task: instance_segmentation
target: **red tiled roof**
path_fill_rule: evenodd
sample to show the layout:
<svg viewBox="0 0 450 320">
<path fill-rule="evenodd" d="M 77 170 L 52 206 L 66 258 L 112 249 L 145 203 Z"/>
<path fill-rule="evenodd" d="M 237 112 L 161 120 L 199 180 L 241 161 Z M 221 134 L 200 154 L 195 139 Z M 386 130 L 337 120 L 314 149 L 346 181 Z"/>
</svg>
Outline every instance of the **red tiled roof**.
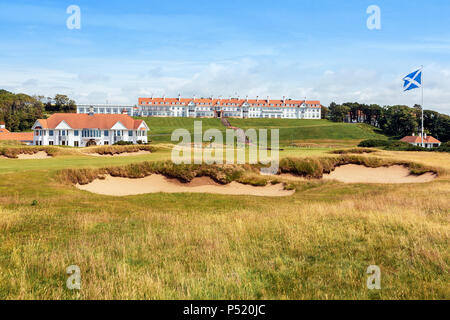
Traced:
<svg viewBox="0 0 450 320">
<path fill-rule="evenodd" d="M 321 106 L 320 101 L 312 100 L 271 100 L 267 101 L 267 99 L 235 99 L 237 98 L 228 99 L 196 98 L 195 100 L 192 98 L 139 98 L 138 105 L 147 105 L 148 102 L 157 103 L 163 103 L 170 105 L 178 103 L 185 105 L 192 101 L 197 104 L 203 104 L 209 106 L 214 106 L 219 104 L 222 106 L 226 106 L 231 103 L 235 106 L 241 106 L 245 102 L 251 105 L 256 104 L 257 106 L 272 107 L 295 107 L 295 105 L 300 105 L 304 103 L 311 105 L 313 105 L 312 108 L 320 108 Z"/>
<path fill-rule="evenodd" d="M 419 136 L 405 136 L 405 137 L 401 139 L 401 141 L 409 143 L 422 143 L 422 138 Z M 424 137 L 423 142 L 426 143 L 441 143 L 440 141 L 431 136 L 426 136 L 428 137 Z"/>
<path fill-rule="evenodd" d="M 38 119 L 43 128 L 54 129 L 64 120 L 72 129 L 111 129 L 118 121 L 129 130 L 136 129 L 143 123 L 143 120 L 136 120 L 129 116 L 124 114 L 97 114 L 91 115 L 87 114 L 65 113 L 55 113 L 47 119 Z"/>
<path fill-rule="evenodd" d="M 25 141 L 33 141 L 33 132 L 21 132 L 17 133 L 13 132 L 9 132 L 5 133 L 0 133 L 0 140 L 6 140 Z"/>
<path fill-rule="evenodd" d="M 8 132 L 10 131 L 5 128 L 0 128 L 0 133 L 10 133 Z"/>
</svg>

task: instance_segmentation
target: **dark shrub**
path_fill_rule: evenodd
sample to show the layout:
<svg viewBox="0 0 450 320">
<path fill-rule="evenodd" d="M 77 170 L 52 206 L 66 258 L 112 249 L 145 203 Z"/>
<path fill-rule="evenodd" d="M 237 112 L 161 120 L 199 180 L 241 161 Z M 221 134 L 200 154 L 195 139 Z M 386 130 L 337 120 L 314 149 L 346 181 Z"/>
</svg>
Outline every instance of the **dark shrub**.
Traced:
<svg viewBox="0 0 450 320">
<path fill-rule="evenodd" d="M 127 141 L 119 141 L 115 143 L 113 144 L 115 145 L 131 145 L 134 143 Z"/>
<path fill-rule="evenodd" d="M 368 139 L 370 140 L 365 140 L 360 142 L 358 146 L 359 147 L 369 148 L 374 147 L 384 147 L 388 145 L 389 145 L 390 141 L 386 140 Z"/>
</svg>

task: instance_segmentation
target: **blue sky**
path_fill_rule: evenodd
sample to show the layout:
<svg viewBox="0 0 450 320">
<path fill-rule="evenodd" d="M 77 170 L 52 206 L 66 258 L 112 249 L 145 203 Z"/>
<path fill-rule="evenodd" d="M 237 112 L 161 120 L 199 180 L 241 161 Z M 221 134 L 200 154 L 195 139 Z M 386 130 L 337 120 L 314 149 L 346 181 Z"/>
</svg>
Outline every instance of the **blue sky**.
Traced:
<svg viewBox="0 0 450 320">
<path fill-rule="evenodd" d="M 446 113 L 450 112 L 450 0 L 421 1 L 417 0 L 379 1 L 284 0 L 274 1 L 233 0 L 115 1 L 10 1 L 0 0 L 0 87 L 11 91 L 52 96 L 57 93 L 68 94 L 80 103 L 122 103 L 135 104 L 139 96 L 159 95 L 176 96 L 179 92 L 183 96 L 265 96 L 320 99 L 323 103 L 353 101 L 384 104 L 413 104 L 420 101 L 418 90 L 406 94 L 402 92 L 402 77 L 424 64 L 425 106 Z M 67 7 L 73 4 L 81 8 L 81 30 L 70 30 L 66 27 Z M 369 16 L 365 11 L 370 4 L 381 8 L 381 30 L 369 30 L 365 24 Z"/>
</svg>

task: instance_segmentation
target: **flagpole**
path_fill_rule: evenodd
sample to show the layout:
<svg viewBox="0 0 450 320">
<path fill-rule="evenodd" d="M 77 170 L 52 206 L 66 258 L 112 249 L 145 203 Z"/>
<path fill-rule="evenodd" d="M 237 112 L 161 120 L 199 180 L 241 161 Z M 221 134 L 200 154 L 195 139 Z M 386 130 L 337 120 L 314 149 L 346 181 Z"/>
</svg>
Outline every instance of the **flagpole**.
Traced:
<svg viewBox="0 0 450 320">
<path fill-rule="evenodd" d="M 423 66 L 421 66 L 422 70 L 421 73 L 422 71 L 421 79 L 422 103 L 421 107 L 422 113 L 422 147 L 424 147 L 424 96 L 423 91 L 424 93 L 423 84 Z"/>
</svg>

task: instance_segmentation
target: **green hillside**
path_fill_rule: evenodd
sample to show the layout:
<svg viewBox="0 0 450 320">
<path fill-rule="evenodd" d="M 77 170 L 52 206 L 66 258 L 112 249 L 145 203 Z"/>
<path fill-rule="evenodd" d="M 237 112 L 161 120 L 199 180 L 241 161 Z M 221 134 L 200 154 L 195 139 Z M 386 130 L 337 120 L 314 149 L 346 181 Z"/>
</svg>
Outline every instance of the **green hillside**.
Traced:
<svg viewBox="0 0 450 320">
<path fill-rule="evenodd" d="M 337 123 L 326 120 L 302 120 L 280 119 L 236 119 L 230 118 L 228 119 L 232 126 L 238 127 L 246 130 L 251 128 L 258 129 L 280 129 L 280 143 L 285 144 L 296 141 L 311 140 L 359 140 L 375 138 L 376 139 L 386 139 L 384 135 L 375 132 L 375 128 L 365 124 Z M 224 131 L 225 127 L 221 123 L 220 119 L 212 119 L 204 118 L 200 119 L 190 118 L 173 118 L 175 117 L 159 118 L 146 117 L 140 118 L 146 121 L 150 128 L 150 139 L 154 142 L 171 142 L 170 138 L 173 131 L 179 128 L 183 128 L 189 130 L 192 134 L 194 126 L 194 121 L 202 121 L 203 131 L 214 128 Z"/>
<path fill-rule="evenodd" d="M 192 118 L 168 117 L 161 118 L 159 117 L 140 117 L 136 119 L 141 119 L 146 122 L 150 129 L 149 137 L 152 142 L 171 142 L 171 135 L 173 131 L 180 128 L 186 129 L 193 134 L 194 128 L 194 121 L 202 121 L 202 127 L 203 131 L 214 128 L 224 131 L 225 127 L 221 123 L 220 119 L 214 119 L 204 118 L 200 119 Z"/>
<path fill-rule="evenodd" d="M 280 119 L 229 119 L 231 125 L 245 129 L 253 128 L 280 129 L 280 142 L 285 142 L 304 140 L 349 140 L 368 139 L 373 138 L 382 139 L 387 138 L 383 135 L 375 132 L 375 128 L 365 124 L 340 123 L 332 122 L 328 120 L 302 120 Z"/>
</svg>

